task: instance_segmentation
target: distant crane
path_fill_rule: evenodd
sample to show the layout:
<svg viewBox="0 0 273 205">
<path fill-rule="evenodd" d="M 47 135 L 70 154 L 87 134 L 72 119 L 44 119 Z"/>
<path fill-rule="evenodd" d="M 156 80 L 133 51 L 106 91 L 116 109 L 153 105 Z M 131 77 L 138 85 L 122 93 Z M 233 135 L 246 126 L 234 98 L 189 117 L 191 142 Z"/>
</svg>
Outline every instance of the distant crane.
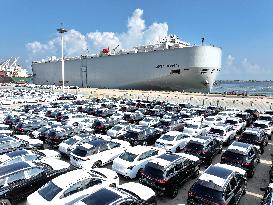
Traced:
<svg viewBox="0 0 273 205">
<path fill-rule="evenodd" d="M 117 51 L 115 50 L 120 46 L 118 45 L 113 49 L 113 51 Z"/>
</svg>

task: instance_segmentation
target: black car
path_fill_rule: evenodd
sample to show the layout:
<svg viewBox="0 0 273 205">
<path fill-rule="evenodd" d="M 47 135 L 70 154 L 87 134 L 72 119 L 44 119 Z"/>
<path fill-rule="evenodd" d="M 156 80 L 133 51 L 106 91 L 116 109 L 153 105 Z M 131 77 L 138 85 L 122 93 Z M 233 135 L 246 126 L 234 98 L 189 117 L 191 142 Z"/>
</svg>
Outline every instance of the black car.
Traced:
<svg viewBox="0 0 273 205">
<path fill-rule="evenodd" d="M 53 162 L 57 163 L 58 166 L 54 167 L 50 165 L 54 163 L 50 163 L 48 164 L 44 162 L 43 163 L 37 162 L 20 162 L 4 166 L 1 167 L 0 174 L 0 204 L 4 203 L 5 204 L 16 204 L 16 202 L 27 197 L 29 195 L 34 192 L 43 185 L 55 177 L 67 172 L 71 170 L 71 169 L 68 163 L 59 160 L 49 159 Z"/>
<path fill-rule="evenodd" d="M 33 132 L 33 131 L 38 129 L 45 124 L 42 122 L 34 121 L 30 121 L 26 123 L 22 122 L 17 123 L 14 129 L 14 133 L 17 134 L 29 134 Z"/>
<path fill-rule="evenodd" d="M 137 126 L 132 128 L 126 132 L 123 138 L 123 140 L 127 141 L 132 145 L 130 146 L 143 145 L 153 145 L 158 138 L 159 138 L 162 133 L 162 132 L 153 128 L 142 126 Z"/>
<path fill-rule="evenodd" d="M 179 187 L 186 181 L 190 178 L 194 178 L 198 176 L 200 168 L 200 163 L 199 158 L 188 154 L 182 153 L 176 153 L 174 154 L 170 153 L 166 153 L 148 162 L 145 167 L 141 174 L 141 178 L 139 179 L 140 183 L 152 188 L 159 193 L 164 194 L 174 199 L 177 196 Z"/>
<path fill-rule="evenodd" d="M 241 113 L 237 113 L 235 116 L 235 117 L 239 117 L 240 118 L 244 121 L 246 122 L 246 126 L 248 127 L 249 126 L 253 123 L 253 116 L 249 114 L 251 113 L 245 112 L 239 112 Z"/>
<path fill-rule="evenodd" d="M 247 128 L 242 134 L 238 140 L 240 142 L 242 142 L 252 144 L 259 146 L 262 154 L 264 153 L 264 149 L 266 145 L 267 147 L 268 141 L 268 137 L 265 133 L 263 129 L 255 128 Z"/>
<path fill-rule="evenodd" d="M 246 180 L 245 171 L 239 168 L 230 165 L 222 164 L 216 164 L 210 166 L 198 179 L 191 187 L 188 193 L 187 205 L 218 205 L 223 204 L 234 205 L 238 204 L 241 198 L 246 192 L 246 185 L 247 181 Z"/>
<path fill-rule="evenodd" d="M 262 199 L 260 205 L 272 205 L 273 199 L 273 184 L 269 184 L 268 187 L 264 187 L 259 189 L 264 192 L 263 198 Z"/>
<path fill-rule="evenodd" d="M 259 148 L 251 144 L 244 143 L 240 142 L 233 142 L 228 148 L 222 155 L 221 159 L 221 163 L 228 164 L 235 166 L 241 167 L 243 169 L 247 171 L 248 177 L 253 177 L 255 169 L 255 168 L 260 161 L 260 157 Z"/>
<path fill-rule="evenodd" d="M 183 152 L 194 155 L 198 157 L 199 157 L 202 162 L 207 164 L 211 164 L 212 162 L 213 157 L 217 154 L 220 154 L 222 151 L 222 142 L 218 141 L 216 138 L 205 136 L 201 136 L 203 137 L 196 137 L 190 140 L 185 147 L 184 146 Z"/>
<path fill-rule="evenodd" d="M 106 134 L 107 130 L 110 128 L 108 124 L 104 121 L 98 119 L 94 121 L 91 127 L 93 130 L 94 128 L 94 133 L 101 134 Z"/>
<path fill-rule="evenodd" d="M 250 114 L 252 117 L 254 122 L 255 121 L 259 118 L 259 111 L 257 109 L 253 108 L 249 108 L 244 111 L 245 112 L 246 112 Z"/>
<path fill-rule="evenodd" d="M 53 147 L 54 147 L 58 146 L 61 142 L 73 136 L 73 130 L 64 129 L 66 128 L 64 127 L 61 128 L 59 127 L 56 128 L 50 129 L 47 133 L 45 137 L 45 143 Z"/>
</svg>

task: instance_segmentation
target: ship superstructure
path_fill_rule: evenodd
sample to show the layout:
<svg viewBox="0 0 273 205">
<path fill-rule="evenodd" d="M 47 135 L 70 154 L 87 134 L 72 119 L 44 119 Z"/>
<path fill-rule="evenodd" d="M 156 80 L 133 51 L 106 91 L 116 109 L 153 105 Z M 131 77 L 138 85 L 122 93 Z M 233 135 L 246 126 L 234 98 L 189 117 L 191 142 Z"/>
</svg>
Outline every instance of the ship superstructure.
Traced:
<svg viewBox="0 0 273 205">
<path fill-rule="evenodd" d="M 203 45 L 203 40 L 201 46 L 191 45 L 189 42 L 181 41 L 177 36 L 173 35 L 162 39 L 159 43 L 150 45 L 140 46 L 127 50 L 121 49 L 117 52 L 118 44 L 115 49 L 104 48 L 99 54 L 89 55 L 82 55 L 78 57 L 74 57 L 66 58 L 64 63 L 65 67 L 65 85 L 72 86 L 86 87 L 109 88 L 136 89 L 188 91 L 209 92 L 221 67 L 221 57 L 222 53 L 221 48 L 210 45 L 210 46 Z M 48 60 L 36 61 L 32 63 L 33 81 L 36 84 L 49 84 L 62 85 L 61 70 L 61 59 L 57 59 L 55 56 Z"/>
</svg>

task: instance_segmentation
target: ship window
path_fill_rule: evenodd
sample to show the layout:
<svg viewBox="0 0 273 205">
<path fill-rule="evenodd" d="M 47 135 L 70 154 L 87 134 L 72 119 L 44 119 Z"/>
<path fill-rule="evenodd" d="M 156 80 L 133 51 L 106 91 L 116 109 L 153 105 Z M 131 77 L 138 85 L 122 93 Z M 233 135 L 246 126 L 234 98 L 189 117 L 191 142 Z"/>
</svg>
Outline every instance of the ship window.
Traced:
<svg viewBox="0 0 273 205">
<path fill-rule="evenodd" d="M 208 71 L 208 69 L 202 69 L 202 71 Z"/>
<path fill-rule="evenodd" d="M 169 74 L 180 74 L 180 69 L 175 69 L 177 70 L 171 70 L 171 73 Z"/>
<path fill-rule="evenodd" d="M 186 69 L 183 70 L 190 70 L 186 68 Z"/>
</svg>

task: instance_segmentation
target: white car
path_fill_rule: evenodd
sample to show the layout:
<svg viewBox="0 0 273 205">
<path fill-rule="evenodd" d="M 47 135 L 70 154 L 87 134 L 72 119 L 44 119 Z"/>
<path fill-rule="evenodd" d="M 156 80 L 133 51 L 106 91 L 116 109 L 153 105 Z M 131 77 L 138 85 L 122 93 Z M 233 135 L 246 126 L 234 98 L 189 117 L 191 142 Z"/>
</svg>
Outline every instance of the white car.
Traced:
<svg viewBox="0 0 273 205">
<path fill-rule="evenodd" d="M 150 160 L 166 152 L 165 151 L 165 150 L 154 147 L 148 146 L 143 146 L 139 145 L 134 147 L 133 147 L 128 150 L 124 152 L 118 157 L 113 160 L 112 169 L 113 170 L 120 174 L 124 176 L 132 179 L 140 176 L 141 170 L 143 170 L 145 166 L 149 161 Z"/>
<path fill-rule="evenodd" d="M 222 117 L 218 116 L 209 116 L 205 118 L 202 122 L 204 124 L 211 126 L 216 125 L 220 123 L 221 123 L 221 124 L 225 122 L 225 121 Z"/>
<path fill-rule="evenodd" d="M 41 148 L 42 150 L 43 146 L 43 141 L 39 140 L 40 139 L 35 139 L 31 138 L 27 135 L 14 135 L 15 138 L 19 140 L 23 141 L 27 143 L 29 148 Z"/>
<path fill-rule="evenodd" d="M 81 168 L 83 167 L 86 168 L 96 167 L 100 167 L 111 162 L 126 150 L 131 147 L 129 142 L 124 141 L 120 140 L 114 139 L 110 141 L 101 139 L 97 139 L 95 140 L 91 140 L 76 147 L 70 154 L 70 162 L 73 166 Z"/>
<path fill-rule="evenodd" d="M 268 135 L 268 139 L 271 140 L 273 133 L 273 123 L 269 121 L 262 120 L 258 120 L 253 123 L 253 127 L 255 127 L 263 129 L 266 134 Z"/>
<path fill-rule="evenodd" d="M 32 205 L 36 204 L 43 205 L 47 205 L 51 204 L 54 205 L 58 205 L 73 204 L 83 198 L 88 194 L 100 188 L 119 185 L 119 179 L 116 173 L 110 169 L 102 168 L 98 168 L 90 171 L 80 169 L 71 171 L 57 177 L 53 179 L 46 184 L 34 193 L 27 197 L 27 205 Z"/>
<path fill-rule="evenodd" d="M 233 126 L 233 128 L 236 132 L 236 134 L 240 134 L 245 130 L 246 126 L 246 122 L 241 119 L 242 118 L 236 117 L 229 117 L 231 118 L 227 118 L 225 122 L 225 124 L 229 124 Z"/>
<path fill-rule="evenodd" d="M 120 136 L 125 134 L 127 130 L 128 126 L 129 127 L 128 125 L 118 124 L 116 125 L 107 131 L 107 135 L 113 138 L 118 138 Z"/>
<path fill-rule="evenodd" d="M 189 122 L 191 123 L 186 123 L 184 129 L 183 128 L 183 133 L 192 135 L 193 136 L 202 136 L 207 134 L 210 129 L 210 126 L 206 124 L 202 124 L 201 122 Z"/>
<path fill-rule="evenodd" d="M 208 134 L 210 136 L 215 137 L 220 141 L 227 145 L 231 143 L 232 141 L 232 140 L 236 139 L 236 132 L 231 125 L 227 125 L 223 124 L 225 125 L 218 125 L 212 126 Z"/>
<path fill-rule="evenodd" d="M 177 131 L 169 131 L 156 140 L 155 145 L 156 147 L 163 148 L 167 151 L 171 151 L 172 153 L 177 152 L 184 148 L 190 140 L 192 136 L 189 134 L 184 133 Z"/>
<path fill-rule="evenodd" d="M 112 187 L 105 187 L 97 190 L 91 193 L 83 199 L 74 204 L 77 205 L 91 205 L 89 204 L 96 205 L 127 205 L 152 204 L 156 204 L 155 195 L 156 195 L 154 191 L 150 188 L 141 184 L 132 182 L 131 182 L 120 185 L 116 188 Z"/>
<path fill-rule="evenodd" d="M 153 126 L 159 123 L 160 122 L 160 118 L 158 117 L 146 116 L 144 119 L 139 122 L 139 125 L 148 126 Z"/>
</svg>

